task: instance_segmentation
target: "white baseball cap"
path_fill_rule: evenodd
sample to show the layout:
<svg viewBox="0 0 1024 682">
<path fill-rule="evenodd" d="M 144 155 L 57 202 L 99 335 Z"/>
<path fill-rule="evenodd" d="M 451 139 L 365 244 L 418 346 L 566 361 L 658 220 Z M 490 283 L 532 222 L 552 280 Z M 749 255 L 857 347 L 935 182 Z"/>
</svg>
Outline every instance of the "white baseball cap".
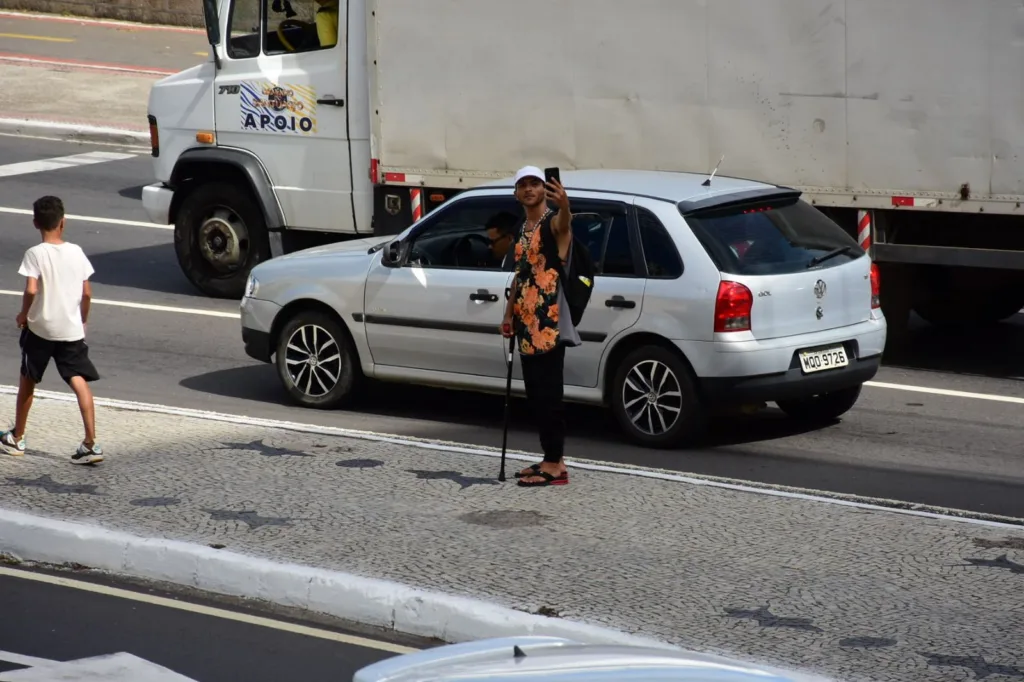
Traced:
<svg viewBox="0 0 1024 682">
<path fill-rule="evenodd" d="M 523 179 L 529 177 L 534 177 L 543 182 L 547 181 L 544 177 L 541 169 L 535 166 L 526 166 L 517 171 L 515 176 L 514 183 L 516 185 Z"/>
</svg>

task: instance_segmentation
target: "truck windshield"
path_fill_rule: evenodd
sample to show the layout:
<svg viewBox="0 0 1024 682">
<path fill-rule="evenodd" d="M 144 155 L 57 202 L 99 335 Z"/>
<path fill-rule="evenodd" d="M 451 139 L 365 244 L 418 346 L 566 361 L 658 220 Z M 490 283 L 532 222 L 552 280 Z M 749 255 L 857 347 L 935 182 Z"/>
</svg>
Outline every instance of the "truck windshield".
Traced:
<svg viewBox="0 0 1024 682">
<path fill-rule="evenodd" d="M 769 200 L 757 204 L 707 210 L 684 217 L 695 235 L 722 272 L 741 275 L 773 275 L 806 271 L 810 267 L 833 267 L 866 255 L 854 239 L 813 206 L 799 199 L 788 199 L 779 204 Z"/>
</svg>

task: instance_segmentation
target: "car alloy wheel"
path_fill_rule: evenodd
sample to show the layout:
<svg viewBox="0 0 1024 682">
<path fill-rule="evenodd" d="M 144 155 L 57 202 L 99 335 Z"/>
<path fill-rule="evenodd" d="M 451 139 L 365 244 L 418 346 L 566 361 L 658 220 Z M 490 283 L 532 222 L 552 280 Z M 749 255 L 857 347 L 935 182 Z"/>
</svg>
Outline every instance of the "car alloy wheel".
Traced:
<svg viewBox="0 0 1024 682">
<path fill-rule="evenodd" d="M 620 426 L 633 442 L 645 447 L 672 448 L 695 443 L 704 432 L 708 423 L 708 412 L 697 389 L 696 380 L 688 363 L 680 353 L 661 344 L 649 344 L 631 350 L 614 366 L 608 396 L 610 406 Z"/>
<path fill-rule="evenodd" d="M 656 360 L 644 360 L 635 365 L 629 370 L 623 383 L 621 400 L 626 413 L 636 429 L 648 436 L 657 437 L 670 431 L 681 416 L 682 407 L 682 396 L 678 379 L 674 372 L 665 364 Z"/>
<path fill-rule="evenodd" d="M 293 386 L 310 398 L 320 398 L 331 392 L 337 385 L 341 377 L 343 358 L 336 339 L 324 328 L 315 324 L 304 324 L 292 333 L 286 346 L 285 364 Z"/>
</svg>

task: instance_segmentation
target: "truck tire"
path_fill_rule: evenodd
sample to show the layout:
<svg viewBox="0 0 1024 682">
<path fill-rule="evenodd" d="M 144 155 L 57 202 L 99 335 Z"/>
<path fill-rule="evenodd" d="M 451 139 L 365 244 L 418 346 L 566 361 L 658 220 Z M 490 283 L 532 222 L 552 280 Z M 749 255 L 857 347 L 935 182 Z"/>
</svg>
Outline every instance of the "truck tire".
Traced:
<svg viewBox="0 0 1024 682">
<path fill-rule="evenodd" d="M 362 378 L 357 353 L 343 325 L 337 319 L 318 310 L 300 310 L 284 324 L 277 338 L 276 362 L 279 378 L 292 401 L 304 407 L 319 409 L 329 409 L 345 405 L 351 401 Z"/>
<path fill-rule="evenodd" d="M 630 440 L 641 446 L 662 449 L 690 445 L 705 433 L 709 420 L 709 414 L 698 391 L 690 368 L 677 354 L 659 345 L 646 345 L 631 351 L 619 364 L 616 370 L 610 394 L 611 407 L 620 426 Z"/>
<path fill-rule="evenodd" d="M 833 421 L 850 410 L 858 400 L 862 389 L 861 384 L 853 387 L 800 399 L 775 401 L 778 407 L 790 417 L 803 421 L 814 423 L 825 423 Z"/>
<path fill-rule="evenodd" d="M 198 187 L 185 198 L 177 214 L 174 231 L 176 255 L 180 266 L 187 279 L 204 294 L 217 298 L 241 299 L 245 284 L 252 267 L 270 257 L 269 240 L 263 215 L 256 200 L 247 189 L 231 183 L 210 183 Z"/>
<path fill-rule="evenodd" d="M 954 296 L 944 300 L 935 298 L 920 302 L 913 309 L 922 319 L 936 326 L 960 326 L 996 323 L 1011 317 L 1024 308 L 1024 297 L 1019 292 L 1009 291 L 1005 292 L 993 292 L 989 297 L 976 297 Z"/>
<path fill-rule="evenodd" d="M 887 333 L 885 354 L 890 357 L 898 355 L 907 350 L 909 339 L 909 322 L 916 283 L 914 267 L 905 264 L 877 263 L 881 280 L 881 310 L 886 319 Z"/>
</svg>

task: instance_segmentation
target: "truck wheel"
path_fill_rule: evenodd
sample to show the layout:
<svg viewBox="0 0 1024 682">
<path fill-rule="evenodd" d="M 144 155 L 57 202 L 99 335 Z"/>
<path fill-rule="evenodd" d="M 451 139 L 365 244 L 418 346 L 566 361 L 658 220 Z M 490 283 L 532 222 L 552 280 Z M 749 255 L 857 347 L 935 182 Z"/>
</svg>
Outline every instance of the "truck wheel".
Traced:
<svg viewBox="0 0 1024 682">
<path fill-rule="evenodd" d="M 262 213 L 256 201 L 247 190 L 231 183 L 212 183 L 201 186 L 187 196 L 178 212 L 175 228 L 175 247 L 179 265 L 190 282 L 203 293 L 211 297 L 241 299 L 245 284 L 252 267 L 270 256 L 268 235 Z"/>
<path fill-rule="evenodd" d="M 335 318 L 315 310 L 305 310 L 299 312 L 285 323 L 278 336 L 276 351 L 276 363 L 279 377 L 290 398 L 301 406 L 319 409 L 328 409 L 341 406 L 351 400 L 361 373 L 358 362 L 358 356 L 341 324 Z"/>
<path fill-rule="evenodd" d="M 617 368 L 610 396 L 611 407 L 621 427 L 632 441 L 642 446 L 654 448 L 671 448 L 692 443 L 705 432 L 709 419 L 707 409 L 699 395 L 689 367 L 674 353 L 659 345 L 647 345 L 630 352 Z"/>
<path fill-rule="evenodd" d="M 825 423 L 833 421 L 850 410 L 858 400 L 862 389 L 861 384 L 853 387 L 817 395 L 802 399 L 776 401 L 777 406 L 790 417 L 804 421 L 816 423 Z"/>
<path fill-rule="evenodd" d="M 932 299 L 915 305 L 915 312 L 924 320 L 935 326 L 961 326 L 996 323 L 1011 317 L 1024 308 L 1024 301 L 1018 292 L 993 292 L 989 297 L 969 297 L 963 296 L 942 300 Z"/>
</svg>

